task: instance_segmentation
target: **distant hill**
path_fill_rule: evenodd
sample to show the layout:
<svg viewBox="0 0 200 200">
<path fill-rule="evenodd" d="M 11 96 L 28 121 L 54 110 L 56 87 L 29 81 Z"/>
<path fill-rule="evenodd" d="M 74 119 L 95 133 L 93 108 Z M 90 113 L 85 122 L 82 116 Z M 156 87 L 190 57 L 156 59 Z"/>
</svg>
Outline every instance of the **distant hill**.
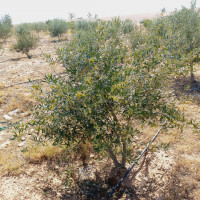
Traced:
<svg viewBox="0 0 200 200">
<path fill-rule="evenodd" d="M 142 20 L 145 19 L 153 19 L 157 17 L 158 15 L 159 17 L 161 13 L 146 13 L 142 14 L 137 14 L 129 15 L 119 16 L 115 16 L 103 18 L 101 19 L 105 20 L 109 20 L 116 17 L 119 17 L 121 20 L 130 19 L 135 22 L 138 23 Z M 168 15 L 172 12 L 167 12 L 163 15 Z"/>
</svg>

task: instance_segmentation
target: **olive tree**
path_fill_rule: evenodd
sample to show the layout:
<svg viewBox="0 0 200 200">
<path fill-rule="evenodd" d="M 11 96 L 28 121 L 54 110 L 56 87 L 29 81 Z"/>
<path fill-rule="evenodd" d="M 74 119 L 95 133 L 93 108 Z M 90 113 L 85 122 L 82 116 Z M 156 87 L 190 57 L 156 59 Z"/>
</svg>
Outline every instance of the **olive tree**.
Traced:
<svg viewBox="0 0 200 200">
<path fill-rule="evenodd" d="M 68 23 L 64 20 L 59 19 L 56 19 L 48 21 L 48 28 L 50 33 L 52 37 L 60 37 L 65 33 L 66 33 L 69 28 L 69 27 Z"/>
<path fill-rule="evenodd" d="M 124 34 L 128 34 L 133 32 L 136 28 L 136 26 L 133 22 L 132 20 L 128 19 L 126 19 L 126 20 L 122 22 L 122 29 Z"/>
<path fill-rule="evenodd" d="M 11 34 L 12 30 L 12 21 L 10 16 L 8 15 L 6 15 L 0 19 L 0 39 L 6 40 Z"/>
<path fill-rule="evenodd" d="M 166 50 L 165 52 L 165 56 L 168 60 L 170 64 L 171 68 L 175 72 L 179 74 L 185 74 L 190 73 L 190 79 L 192 84 L 195 80 L 193 67 L 196 62 L 199 62 L 199 56 L 200 50 L 199 52 L 200 38 L 200 10 L 196 8 L 196 1 L 191 1 L 191 7 L 189 8 L 184 7 L 180 10 L 175 10 L 171 15 L 167 16 L 162 16 L 152 22 L 152 24 L 149 29 L 149 32 L 154 33 L 159 38 L 162 43 L 165 43 Z"/>
<path fill-rule="evenodd" d="M 31 32 L 31 30 L 27 24 L 20 24 L 16 29 L 16 37 L 17 43 L 13 45 L 13 50 L 17 52 L 21 52 L 25 54 L 30 59 L 31 59 L 30 50 L 34 49 L 36 48 L 38 44 L 39 38 Z"/>
<path fill-rule="evenodd" d="M 50 75 L 46 76 L 45 81 L 49 86 L 48 92 L 44 91 L 41 84 L 34 86 L 36 94 L 37 103 L 34 108 L 34 114 L 33 119 L 26 124 L 17 129 L 17 135 L 22 133 L 28 127 L 34 127 L 36 132 L 40 138 L 50 138 L 54 140 L 55 144 L 62 143 L 71 146 L 80 142 L 90 141 L 95 151 L 98 152 L 102 151 L 107 152 L 116 167 L 125 168 L 127 160 L 132 156 L 132 151 L 128 151 L 128 145 L 135 141 L 134 136 L 137 130 L 132 121 L 137 120 L 142 123 L 146 122 L 156 124 L 166 119 L 172 122 L 180 117 L 174 105 L 168 101 L 166 92 L 163 88 L 165 84 L 167 69 L 162 62 L 162 54 L 155 48 L 148 44 L 142 46 L 134 51 L 125 41 L 122 36 L 122 22 L 118 20 L 114 20 L 110 22 L 99 21 L 97 26 L 89 31 L 76 31 L 72 39 L 61 48 L 57 50 L 57 62 L 61 63 L 65 68 L 68 75 L 67 79 Z"/>
<path fill-rule="evenodd" d="M 32 23 L 32 29 L 36 31 L 38 34 L 39 37 L 39 33 L 43 31 L 44 32 L 46 32 L 48 29 L 48 27 L 46 23 L 42 22 L 34 22 L 36 23 Z"/>
<path fill-rule="evenodd" d="M 191 2 L 191 8 L 187 8 L 183 7 L 180 11 L 175 11 L 169 19 L 170 19 L 172 38 L 173 39 L 171 43 L 172 54 L 175 58 L 179 60 L 184 61 L 184 67 L 186 67 L 186 69 L 189 69 L 191 82 L 194 82 L 195 80 L 193 67 L 194 63 L 199 61 L 199 56 L 200 50 L 199 52 L 200 40 L 200 10 L 196 8 L 196 1 Z"/>
</svg>

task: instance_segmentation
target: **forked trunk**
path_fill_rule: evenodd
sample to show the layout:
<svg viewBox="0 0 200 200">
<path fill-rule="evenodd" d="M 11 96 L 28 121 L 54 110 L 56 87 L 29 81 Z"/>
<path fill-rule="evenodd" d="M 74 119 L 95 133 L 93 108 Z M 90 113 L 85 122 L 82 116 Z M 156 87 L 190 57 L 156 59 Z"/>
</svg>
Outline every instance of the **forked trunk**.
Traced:
<svg viewBox="0 0 200 200">
<path fill-rule="evenodd" d="M 117 159 L 115 155 L 112 150 L 111 150 L 108 146 L 107 151 L 109 154 L 109 155 L 113 161 L 113 162 L 115 165 L 115 167 L 120 167 L 120 164 Z"/>
</svg>

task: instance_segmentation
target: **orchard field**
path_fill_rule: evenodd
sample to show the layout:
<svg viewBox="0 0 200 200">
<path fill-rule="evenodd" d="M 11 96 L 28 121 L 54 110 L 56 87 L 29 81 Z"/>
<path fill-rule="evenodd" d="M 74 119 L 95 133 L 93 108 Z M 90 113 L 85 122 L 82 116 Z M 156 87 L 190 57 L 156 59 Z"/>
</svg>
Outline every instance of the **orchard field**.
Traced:
<svg viewBox="0 0 200 200">
<path fill-rule="evenodd" d="M 69 21 L 57 19 L 39 23 L 22 24 L 13 26 L 9 14 L 0 19 L 0 37 L 1 41 L 0 66 L 0 199 L 5 200 L 30 199 L 34 200 L 53 199 L 104 199 L 121 178 L 145 147 L 161 126 L 165 122 L 160 134 L 122 184 L 110 199 L 125 199 L 180 200 L 184 199 L 195 200 L 200 200 L 200 105 L 200 70 L 199 66 L 200 40 L 200 11 L 195 7 L 195 3 L 191 3 L 191 7 L 175 11 L 166 16 L 164 11 L 154 19 L 145 19 L 138 24 L 128 19 L 122 21 L 118 18 L 107 20 L 101 20 L 88 14 L 88 20 L 75 20 L 71 13 Z"/>
</svg>

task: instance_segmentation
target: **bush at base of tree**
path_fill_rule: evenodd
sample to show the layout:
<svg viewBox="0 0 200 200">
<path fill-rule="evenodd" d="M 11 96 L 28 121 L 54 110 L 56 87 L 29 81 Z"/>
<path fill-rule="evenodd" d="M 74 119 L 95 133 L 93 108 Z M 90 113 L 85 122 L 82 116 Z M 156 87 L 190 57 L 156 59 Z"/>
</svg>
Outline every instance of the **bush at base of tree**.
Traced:
<svg viewBox="0 0 200 200">
<path fill-rule="evenodd" d="M 33 49 L 36 48 L 39 40 L 39 38 L 33 34 L 26 24 L 21 24 L 23 25 L 19 25 L 16 29 L 16 37 L 17 43 L 13 45 L 13 50 L 15 50 L 17 52 L 21 52 L 25 54 L 30 60 L 31 56 L 29 52 Z"/>
<path fill-rule="evenodd" d="M 69 27 L 69 25 L 65 20 L 57 19 L 53 19 L 55 20 L 50 20 L 47 22 L 48 26 L 48 29 L 52 37 L 59 37 L 61 36 L 68 31 Z"/>
</svg>

